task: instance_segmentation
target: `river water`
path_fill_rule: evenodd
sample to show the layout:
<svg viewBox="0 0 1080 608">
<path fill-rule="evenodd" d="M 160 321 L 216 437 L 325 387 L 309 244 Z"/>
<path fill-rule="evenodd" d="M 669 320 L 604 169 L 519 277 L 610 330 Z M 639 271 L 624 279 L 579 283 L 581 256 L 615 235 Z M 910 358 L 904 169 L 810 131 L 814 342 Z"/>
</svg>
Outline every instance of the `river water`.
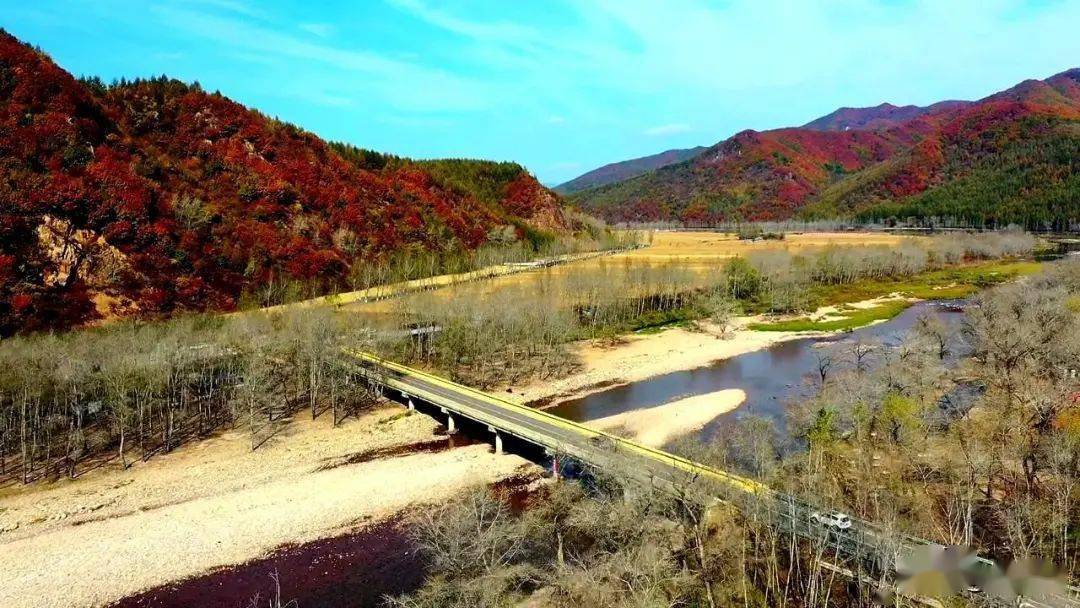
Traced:
<svg viewBox="0 0 1080 608">
<path fill-rule="evenodd" d="M 935 316 L 953 330 L 952 359 L 966 355 L 966 350 L 958 330 L 963 317 L 962 311 L 965 301 L 918 302 L 893 319 L 832 337 L 797 339 L 780 343 L 768 348 L 723 360 L 707 367 L 676 372 L 590 394 L 581 398 L 563 402 L 547 411 L 578 422 L 585 422 L 616 414 L 660 405 L 679 399 L 737 387 L 747 393 L 746 401 L 737 409 L 716 419 L 702 430 L 702 438 L 708 440 L 722 424 L 751 414 L 771 419 L 778 430 L 784 429 L 784 411 L 790 403 L 810 397 L 815 389 L 812 381 L 817 374 L 818 350 L 840 342 L 864 341 L 881 343 L 886 347 L 897 344 L 923 314 Z M 1040 260 L 1047 261 L 1080 255 L 1080 239 L 1052 239 L 1054 247 L 1038 256 Z M 971 396 L 970 387 L 959 387 L 954 397 L 961 399 Z M 843 349 L 842 343 L 835 348 Z"/>
<path fill-rule="evenodd" d="M 792 402 L 809 397 L 814 389 L 813 379 L 817 376 L 818 355 L 825 346 L 843 350 L 846 342 L 862 341 L 880 343 L 887 347 L 898 343 L 922 315 L 936 316 L 949 326 L 957 330 L 963 316 L 959 309 L 962 303 L 949 301 L 917 303 L 892 319 L 835 336 L 823 338 L 801 338 L 779 343 L 768 348 L 725 359 L 707 367 L 676 372 L 590 394 L 581 398 L 564 402 L 548 410 L 552 413 L 575 421 L 584 422 L 620 413 L 659 405 L 683 398 L 726 389 L 742 389 L 748 395 L 744 404 L 732 412 L 721 416 L 703 429 L 703 437 L 710 437 L 718 426 L 731 419 L 751 414 L 772 419 L 779 428 L 783 428 L 785 407 Z"/>
</svg>

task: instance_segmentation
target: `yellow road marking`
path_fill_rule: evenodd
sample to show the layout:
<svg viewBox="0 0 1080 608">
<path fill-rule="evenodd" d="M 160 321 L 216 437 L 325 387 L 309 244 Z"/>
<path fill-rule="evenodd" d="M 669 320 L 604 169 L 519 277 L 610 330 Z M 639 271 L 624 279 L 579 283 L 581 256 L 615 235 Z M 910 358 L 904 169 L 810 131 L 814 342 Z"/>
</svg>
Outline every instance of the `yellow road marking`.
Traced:
<svg viewBox="0 0 1080 608">
<path fill-rule="evenodd" d="M 744 491 L 755 493 L 766 493 L 771 490 L 763 484 L 659 450 L 568 420 L 540 410 L 495 397 L 489 394 L 470 387 L 453 382 L 432 374 L 387 360 L 372 354 L 358 351 L 347 351 L 352 355 L 363 361 L 378 364 L 407 376 L 417 377 L 455 392 L 469 395 L 505 409 L 512 410 L 539 421 L 554 425 L 587 437 L 603 436 L 633 452 L 696 475 L 702 475 L 735 486 Z"/>
</svg>

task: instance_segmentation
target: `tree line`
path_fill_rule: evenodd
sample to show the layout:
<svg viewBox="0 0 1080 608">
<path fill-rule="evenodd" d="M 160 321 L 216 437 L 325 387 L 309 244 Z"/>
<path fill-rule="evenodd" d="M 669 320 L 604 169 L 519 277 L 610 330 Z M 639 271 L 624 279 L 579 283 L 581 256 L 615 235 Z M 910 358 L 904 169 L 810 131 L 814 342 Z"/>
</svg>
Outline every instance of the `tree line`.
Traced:
<svg viewBox="0 0 1080 608">
<path fill-rule="evenodd" d="M 365 386 L 341 360 L 342 347 L 362 348 L 371 342 L 370 330 L 348 317 L 325 310 L 303 310 L 274 315 L 194 316 L 156 324 L 125 323 L 97 329 L 0 341 L 0 480 L 30 481 L 76 474 L 111 459 L 126 468 L 133 459 L 146 459 L 228 427 L 249 430 L 253 449 L 277 431 L 288 418 L 306 409 L 313 417 L 332 409 L 335 423 L 370 402 Z"/>
<path fill-rule="evenodd" d="M 332 286 L 321 280 L 301 280 L 282 274 L 272 274 L 263 285 L 244 291 L 237 306 L 244 310 L 290 303 L 321 296 L 345 289 L 352 291 L 446 274 L 465 273 L 492 266 L 553 258 L 562 255 L 596 251 L 608 251 L 633 248 L 641 243 L 642 233 L 630 231 L 611 231 L 601 224 L 583 217 L 578 220 L 582 229 L 574 233 L 558 235 L 548 234 L 531 239 L 520 239 L 516 226 L 508 225 L 492 231 L 484 244 L 473 250 L 454 248 L 443 250 L 411 248 L 390 252 L 380 256 L 360 256 L 362 244 L 344 231 L 336 236 L 343 250 L 358 256 L 348 265 L 343 285 Z M 569 216 L 578 217 L 570 211 Z"/>
<path fill-rule="evenodd" d="M 1030 132 L 1030 137 L 1007 143 L 999 153 L 984 156 L 964 155 L 952 160 L 946 171 L 953 179 L 918 195 L 869 207 L 856 215 L 861 221 L 918 220 L 933 218 L 951 218 L 952 224 L 991 229 L 1013 224 L 1032 230 L 1063 232 L 1077 229 L 1080 224 L 1080 173 L 1077 160 L 1080 156 L 1080 143 L 1075 122 L 1059 120 L 1029 120 L 1019 121 L 1019 129 Z"/>
</svg>

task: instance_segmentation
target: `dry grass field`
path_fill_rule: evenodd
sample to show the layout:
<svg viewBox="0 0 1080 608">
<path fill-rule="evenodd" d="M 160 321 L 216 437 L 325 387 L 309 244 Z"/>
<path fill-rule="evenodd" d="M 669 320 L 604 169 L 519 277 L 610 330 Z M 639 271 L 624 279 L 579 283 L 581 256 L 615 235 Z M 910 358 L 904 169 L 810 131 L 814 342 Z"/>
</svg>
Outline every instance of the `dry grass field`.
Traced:
<svg viewBox="0 0 1080 608">
<path fill-rule="evenodd" d="M 696 231 L 662 231 L 645 237 L 648 247 L 612 255 L 592 258 L 543 269 L 448 285 L 437 290 L 411 293 L 395 298 L 370 302 L 355 302 L 340 307 L 345 311 L 369 316 L 375 324 L 384 321 L 389 324 L 397 322 L 397 314 L 404 310 L 429 310 L 436 303 L 459 299 L 505 300 L 508 304 L 524 300 L 537 301 L 551 297 L 564 300 L 566 295 L 591 282 L 589 278 L 604 277 L 600 282 L 616 287 L 628 268 L 639 267 L 675 266 L 688 283 L 705 285 L 712 281 L 726 259 L 766 251 L 787 251 L 794 254 L 819 250 L 829 246 L 895 246 L 908 239 L 922 238 L 879 233 L 812 233 L 790 234 L 783 240 L 740 241 L 734 234 Z"/>
<path fill-rule="evenodd" d="M 834 232 L 790 233 L 782 240 L 739 240 L 735 234 L 698 231 L 665 231 L 653 233 L 650 247 L 623 254 L 626 258 L 660 261 L 673 258 L 694 259 L 727 258 L 756 251 L 783 250 L 795 253 L 831 246 L 846 246 L 897 245 L 906 239 L 917 238 L 892 234 L 868 232 Z"/>
</svg>

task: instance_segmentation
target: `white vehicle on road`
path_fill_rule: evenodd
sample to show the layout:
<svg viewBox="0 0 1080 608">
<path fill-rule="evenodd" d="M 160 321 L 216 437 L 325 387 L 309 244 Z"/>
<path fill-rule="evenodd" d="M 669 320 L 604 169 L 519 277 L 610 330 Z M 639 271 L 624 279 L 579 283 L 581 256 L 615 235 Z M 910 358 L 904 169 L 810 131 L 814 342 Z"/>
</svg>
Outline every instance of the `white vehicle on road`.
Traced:
<svg viewBox="0 0 1080 608">
<path fill-rule="evenodd" d="M 852 527 L 853 523 L 848 515 L 833 511 L 824 513 L 815 511 L 810 514 L 810 520 L 823 526 L 840 530 L 846 530 Z"/>
</svg>

